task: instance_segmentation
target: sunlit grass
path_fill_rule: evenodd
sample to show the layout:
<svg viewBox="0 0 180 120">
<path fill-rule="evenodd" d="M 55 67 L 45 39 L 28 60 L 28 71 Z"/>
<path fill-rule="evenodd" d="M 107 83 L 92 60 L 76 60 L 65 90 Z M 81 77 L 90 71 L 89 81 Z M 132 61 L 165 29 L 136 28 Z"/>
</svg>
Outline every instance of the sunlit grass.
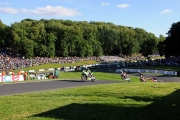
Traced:
<svg viewBox="0 0 180 120">
<path fill-rule="evenodd" d="M 51 120 L 60 119 L 80 120 L 87 119 L 85 120 L 100 119 L 108 119 L 119 120 L 119 118 L 124 119 L 133 119 L 144 120 L 144 118 L 149 119 L 147 120 L 161 118 L 164 120 L 168 115 L 177 114 L 176 116 L 170 116 L 174 120 L 179 116 L 179 112 L 180 90 L 179 92 L 180 85 L 176 83 L 157 83 L 159 84 L 149 82 L 145 83 L 133 82 L 125 82 L 123 83 L 110 84 L 102 85 L 97 85 L 86 87 L 73 88 L 53 90 L 41 92 L 18 95 L 0 97 L 0 112 L 1 120 L 18 119 L 24 119 L 46 120 L 53 119 Z M 159 110 L 154 113 L 151 113 L 155 110 Z M 174 107 L 172 108 L 171 103 Z M 171 108 L 173 111 L 170 111 Z"/>
<path fill-rule="evenodd" d="M 109 84 L 103 85 L 97 85 L 85 87 L 52 90 L 41 92 L 32 93 L 0 97 L 0 119 L 3 120 L 29 120 L 27 119 L 36 120 L 88 120 L 140 120 L 157 120 L 161 119 L 166 120 L 178 120 L 180 117 L 180 84 L 175 82 L 156 83 L 150 82 L 139 82 L 139 78 L 134 76 L 130 76 L 131 82 L 126 81 L 122 82 L 120 75 L 116 73 L 98 72 L 94 71 L 93 73 L 97 80 L 116 80 L 120 82 L 118 83 Z M 59 76 L 60 80 L 67 79 L 80 80 L 81 72 L 60 72 Z M 35 69 L 50 68 L 57 67 L 57 63 L 54 67 L 52 64 L 48 66 L 33 68 L 31 69 Z M 163 68 L 161 65 L 161 69 Z"/>
</svg>

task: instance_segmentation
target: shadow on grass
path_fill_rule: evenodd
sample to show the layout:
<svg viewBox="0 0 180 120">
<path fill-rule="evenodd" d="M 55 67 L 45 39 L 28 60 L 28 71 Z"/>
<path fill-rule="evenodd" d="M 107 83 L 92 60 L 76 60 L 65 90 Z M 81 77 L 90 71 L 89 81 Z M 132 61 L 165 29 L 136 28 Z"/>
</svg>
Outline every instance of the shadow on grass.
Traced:
<svg viewBox="0 0 180 120">
<path fill-rule="evenodd" d="M 51 119 L 55 119 L 82 120 L 179 120 L 180 116 L 180 89 L 177 89 L 176 91 L 164 97 L 160 98 L 149 99 L 141 97 L 133 96 L 135 97 L 125 97 L 125 99 L 132 99 L 136 101 L 142 101 L 147 102 L 152 101 L 152 103 L 144 107 L 140 107 L 136 105 L 132 106 L 130 105 L 123 106 L 118 104 L 114 105 L 115 104 L 96 104 L 98 103 L 92 104 L 80 104 L 74 103 L 61 107 L 57 108 L 44 112 L 32 116 L 30 117 L 35 117 Z"/>
</svg>

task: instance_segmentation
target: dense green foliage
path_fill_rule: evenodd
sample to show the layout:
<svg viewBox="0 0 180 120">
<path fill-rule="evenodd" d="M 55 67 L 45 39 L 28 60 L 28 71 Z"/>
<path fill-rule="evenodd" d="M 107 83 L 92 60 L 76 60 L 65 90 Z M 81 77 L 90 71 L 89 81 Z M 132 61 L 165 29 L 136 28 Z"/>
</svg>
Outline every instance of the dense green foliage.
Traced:
<svg viewBox="0 0 180 120">
<path fill-rule="evenodd" d="M 128 27 L 127 26 L 115 25 L 112 23 L 98 22 L 90 21 L 92 22 L 80 21 L 80 22 L 68 20 L 57 20 L 53 19 L 47 20 L 43 19 L 39 20 L 25 19 L 20 22 L 14 22 L 11 26 L 7 26 L 0 22 L 0 34 L 1 32 L 0 41 L 0 47 L 7 47 L 12 50 L 12 53 L 18 53 L 22 54 L 26 56 L 26 58 L 30 58 L 36 56 L 48 57 L 63 56 L 82 56 L 80 57 L 89 56 L 112 55 L 112 54 L 117 55 L 122 54 L 129 55 L 138 53 L 147 54 L 151 54 L 159 49 L 157 47 L 160 39 L 156 37 L 153 33 L 149 33 L 144 30 L 145 29 Z"/>
<path fill-rule="evenodd" d="M 166 57 L 175 56 L 179 56 L 180 54 L 180 46 L 179 48 L 180 44 L 180 22 L 176 22 L 178 23 L 173 23 L 170 29 L 167 34 L 168 35 L 162 42 L 162 39 L 159 43 L 158 47 L 161 55 L 165 55 Z"/>
</svg>

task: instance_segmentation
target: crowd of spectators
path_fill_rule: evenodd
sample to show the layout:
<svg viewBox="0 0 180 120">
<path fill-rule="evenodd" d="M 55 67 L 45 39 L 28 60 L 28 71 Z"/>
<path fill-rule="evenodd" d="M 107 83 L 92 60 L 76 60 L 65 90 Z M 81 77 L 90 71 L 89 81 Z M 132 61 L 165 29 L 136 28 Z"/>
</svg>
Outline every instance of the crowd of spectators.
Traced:
<svg viewBox="0 0 180 120">
<path fill-rule="evenodd" d="M 60 64 L 67 63 L 71 63 L 79 61 L 92 60 L 94 60 L 100 62 L 120 62 L 124 64 L 124 66 L 180 66 L 180 57 L 161 58 L 156 55 L 150 55 L 148 59 L 143 56 L 139 55 L 129 56 L 120 55 L 122 56 L 110 56 L 92 57 L 58 57 L 54 58 L 42 57 L 35 57 L 31 59 L 27 59 L 23 57 L 24 56 L 18 54 L 14 55 L 5 48 L 0 48 L 0 71 L 7 71 L 20 69 L 25 68 L 32 66 L 38 66 L 43 64 L 52 63 L 56 63 Z M 156 59 L 153 59 L 154 58 Z"/>
<path fill-rule="evenodd" d="M 174 56 L 167 58 L 162 57 L 156 54 L 157 55 L 150 55 L 146 57 L 140 55 L 126 56 L 102 56 L 100 60 L 104 63 L 108 63 L 113 61 L 114 62 L 120 63 L 121 66 L 126 67 L 134 67 L 151 66 L 180 66 L 180 56 Z"/>
<path fill-rule="evenodd" d="M 101 56 L 100 58 L 99 56 L 99 61 L 104 62 L 110 62 L 121 61 L 125 61 L 125 58 L 118 56 Z"/>
<path fill-rule="evenodd" d="M 22 56 L 23 55 L 18 54 L 14 55 L 9 51 L 5 48 L 0 48 L 0 71 L 7 71 L 20 69 L 25 68 L 32 66 L 37 66 L 50 63 L 59 63 L 57 64 L 71 63 L 80 61 L 91 60 L 99 61 L 99 57 L 75 57 L 77 56 L 73 57 L 57 57 L 53 58 L 43 57 L 35 57 L 31 59 L 27 59 Z"/>
<path fill-rule="evenodd" d="M 149 59 L 151 58 L 147 59 L 139 60 L 130 62 L 128 61 L 124 62 L 124 66 L 131 67 L 136 67 L 151 66 L 180 66 L 180 56 L 171 56 L 173 57 L 165 58 L 161 58 Z"/>
</svg>

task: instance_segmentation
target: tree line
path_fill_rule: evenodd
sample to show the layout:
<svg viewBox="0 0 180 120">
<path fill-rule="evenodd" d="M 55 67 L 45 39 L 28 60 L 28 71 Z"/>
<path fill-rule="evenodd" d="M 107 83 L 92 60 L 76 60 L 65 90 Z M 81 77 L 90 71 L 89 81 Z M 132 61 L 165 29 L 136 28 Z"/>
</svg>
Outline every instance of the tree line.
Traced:
<svg viewBox="0 0 180 120">
<path fill-rule="evenodd" d="M 174 24 L 169 32 L 169 36 L 166 38 L 161 34 L 158 39 L 153 33 L 150 33 L 141 28 L 134 28 L 126 26 L 118 25 L 108 22 L 98 22 L 92 21 L 88 22 L 84 21 L 59 20 L 53 19 L 48 20 L 44 19 L 38 20 L 29 19 L 25 19 L 20 22 L 16 22 L 8 26 L 4 24 L 0 21 L 0 47 L 5 47 L 9 48 L 12 52 L 14 54 L 18 53 L 23 55 L 27 58 L 31 58 L 36 56 L 47 57 L 53 57 L 64 56 L 62 57 L 71 56 L 76 56 L 83 57 L 90 56 L 113 55 L 124 55 L 141 54 L 146 55 L 151 54 L 158 51 L 163 55 L 168 51 L 166 49 L 168 45 L 169 48 L 175 45 L 177 41 L 173 38 L 180 37 L 180 36 L 176 35 L 172 37 L 173 34 L 177 34 L 178 28 L 176 32 L 171 32 L 172 30 L 175 31 Z M 173 39 L 174 40 L 173 45 L 169 42 Z"/>
<path fill-rule="evenodd" d="M 165 39 L 165 40 L 159 42 L 158 46 L 159 50 L 158 50 L 161 55 L 165 55 L 167 57 L 176 56 L 180 56 L 180 22 L 176 22 L 178 23 L 173 23 L 170 29 L 167 33 L 168 36 Z"/>
</svg>

